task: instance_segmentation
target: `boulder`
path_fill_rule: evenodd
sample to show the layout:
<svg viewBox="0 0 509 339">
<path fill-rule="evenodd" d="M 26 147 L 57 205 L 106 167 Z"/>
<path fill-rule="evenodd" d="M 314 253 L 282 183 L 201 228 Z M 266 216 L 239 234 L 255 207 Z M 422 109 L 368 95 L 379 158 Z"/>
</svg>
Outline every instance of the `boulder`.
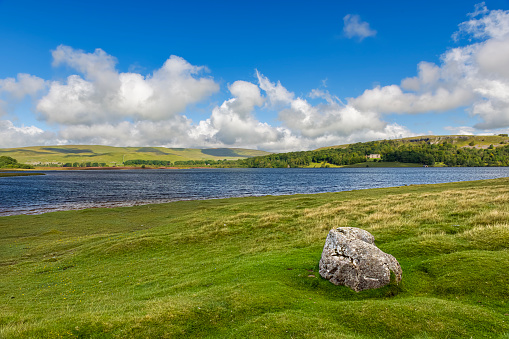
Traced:
<svg viewBox="0 0 509 339">
<path fill-rule="evenodd" d="M 362 290 L 380 288 L 390 283 L 390 271 L 394 273 L 396 282 L 399 283 L 402 278 L 402 270 L 397 260 L 391 255 L 383 252 L 378 247 L 374 245 L 374 237 L 368 232 L 359 228 L 347 227 L 340 227 L 330 231 L 326 239 L 319 266 L 319 272 L 322 277 L 329 280 L 336 285 L 345 285 L 358 292 Z"/>
</svg>

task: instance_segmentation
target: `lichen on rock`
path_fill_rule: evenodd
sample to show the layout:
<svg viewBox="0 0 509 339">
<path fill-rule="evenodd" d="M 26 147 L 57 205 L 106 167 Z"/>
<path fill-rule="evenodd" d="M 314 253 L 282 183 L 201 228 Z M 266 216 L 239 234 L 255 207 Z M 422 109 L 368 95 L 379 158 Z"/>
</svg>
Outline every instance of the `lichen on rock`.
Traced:
<svg viewBox="0 0 509 339">
<path fill-rule="evenodd" d="M 322 277 L 329 280 L 336 285 L 344 285 L 349 287 L 358 292 L 362 290 L 380 288 L 390 283 L 390 272 L 393 271 L 397 284 L 402 280 L 402 270 L 397 260 L 391 255 L 383 252 L 378 247 L 374 245 L 374 237 L 368 232 L 359 228 L 347 227 L 338 227 L 340 228 L 330 230 L 325 243 L 319 266 L 319 272 Z"/>
</svg>

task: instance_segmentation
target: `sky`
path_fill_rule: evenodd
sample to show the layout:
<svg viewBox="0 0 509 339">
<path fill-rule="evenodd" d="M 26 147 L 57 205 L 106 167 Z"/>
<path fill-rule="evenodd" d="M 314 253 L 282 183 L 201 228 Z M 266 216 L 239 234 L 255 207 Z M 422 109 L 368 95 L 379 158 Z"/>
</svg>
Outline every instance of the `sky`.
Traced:
<svg viewBox="0 0 509 339">
<path fill-rule="evenodd" d="M 277 152 L 297 151 L 357 142 L 425 135 L 475 134 L 483 135 L 509 133 L 509 0 L 500 0 L 356 1 L 220 1 L 58 1 L 0 0 L 0 148 L 52 145 L 158 146 L 200 148 L 238 147 Z"/>
</svg>

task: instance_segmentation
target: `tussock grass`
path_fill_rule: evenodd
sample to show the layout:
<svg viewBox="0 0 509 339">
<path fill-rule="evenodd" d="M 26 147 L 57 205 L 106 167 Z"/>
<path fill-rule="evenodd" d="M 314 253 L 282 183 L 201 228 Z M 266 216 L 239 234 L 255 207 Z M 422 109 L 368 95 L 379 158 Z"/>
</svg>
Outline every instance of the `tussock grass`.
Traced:
<svg viewBox="0 0 509 339">
<path fill-rule="evenodd" d="M 57 212 L 33 216 L 0 217 L 0 338 L 96 338 L 213 337 L 392 338 L 452 338 L 475 337 L 506 338 L 509 332 L 509 248 L 509 179 L 405 187 L 322 194 L 180 202 L 136 207 Z M 330 228 L 344 226 L 360 227 L 372 233 L 379 247 L 397 258 L 403 269 L 403 282 L 399 285 L 391 284 L 380 289 L 356 293 L 346 287 L 333 285 L 319 276 L 318 265 L 324 241 Z"/>
</svg>

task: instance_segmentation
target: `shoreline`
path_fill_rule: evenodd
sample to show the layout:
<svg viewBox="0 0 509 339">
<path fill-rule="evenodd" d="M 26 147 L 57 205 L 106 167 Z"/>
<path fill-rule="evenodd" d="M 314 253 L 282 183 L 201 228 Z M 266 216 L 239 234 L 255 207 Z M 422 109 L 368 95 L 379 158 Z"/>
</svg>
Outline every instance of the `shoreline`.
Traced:
<svg viewBox="0 0 509 339">
<path fill-rule="evenodd" d="M 69 170 L 71 171 L 74 170 L 145 170 L 168 169 L 184 169 L 186 168 L 174 167 L 144 167 L 146 168 L 138 167 L 37 167 L 33 169 L 29 169 L 29 171 L 43 171 L 48 170 L 46 171 L 61 170 L 65 171 Z"/>
<path fill-rule="evenodd" d="M 460 181 L 441 183 L 413 184 L 382 187 L 361 188 L 357 189 L 334 191 L 303 193 L 248 195 L 217 196 L 207 197 L 176 198 L 168 199 L 116 201 L 116 202 L 109 201 L 97 202 L 84 202 L 65 205 L 18 210 L 7 211 L 0 211 L 0 218 L 13 216 L 32 215 L 39 215 L 56 212 L 80 211 L 90 209 L 108 209 L 126 207 L 130 207 L 165 204 L 177 202 L 190 201 L 225 200 L 229 199 L 250 198 L 275 197 L 310 196 L 329 194 L 336 194 L 349 192 L 390 189 L 409 187 L 413 186 L 417 187 L 439 185 L 462 184 L 505 179 L 509 179 L 509 176 L 497 178 Z"/>
<path fill-rule="evenodd" d="M 59 334 L 80 337 L 166 337 L 232 337 L 310 337 L 318 333 L 330 337 L 502 337 L 509 332 L 507 303 L 509 226 L 506 216 L 509 206 L 509 178 L 433 185 L 423 185 L 325 194 L 184 202 L 119 209 L 98 209 L 0 219 L 0 267 L 2 274 L 4 324 L 0 327 L 3 338 L 55 337 Z M 336 286 L 320 276 L 319 260 L 329 230 L 336 227 L 358 227 L 374 235 L 378 249 L 395 257 L 403 271 L 403 280 L 378 289 L 356 292 L 344 286 Z M 347 324 L 337 319 L 352 319 Z"/>
</svg>

